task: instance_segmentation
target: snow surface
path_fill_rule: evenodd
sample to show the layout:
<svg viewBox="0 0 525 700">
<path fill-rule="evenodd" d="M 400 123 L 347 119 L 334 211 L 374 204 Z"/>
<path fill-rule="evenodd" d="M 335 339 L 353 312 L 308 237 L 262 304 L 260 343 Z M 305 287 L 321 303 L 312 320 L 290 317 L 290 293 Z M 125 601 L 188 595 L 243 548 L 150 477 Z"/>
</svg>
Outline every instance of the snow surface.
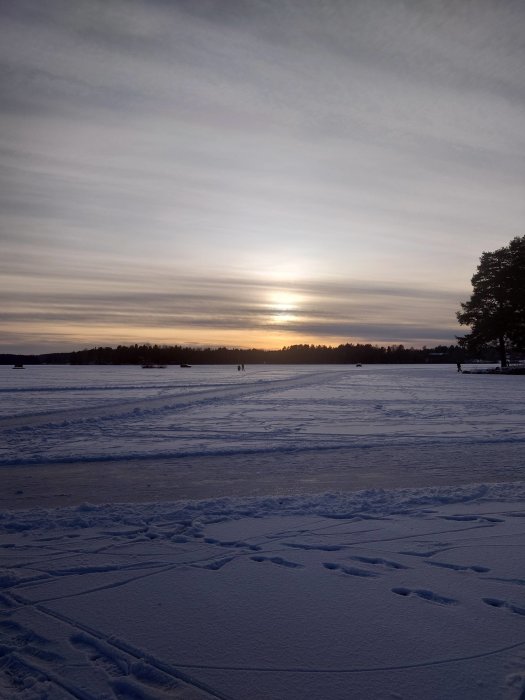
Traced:
<svg viewBox="0 0 525 700">
<path fill-rule="evenodd" d="M 0 467 L 5 488 L 0 495 L 0 508 L 69 505 L 88 502 L 143 501 L 240 495 L 291 494 L 378 487 L 419 486 L 519 480 L 523 477 L 521 456 L 525 437 L 525 405 L 523 401 L 523 377 L 457 374 L 455 366 L 249 366 L 244 373 L 230 366 L 169 367 L 157 370 L 126 367 L 27 366 L 23 371 L 0 366 L 0 403 L 4 416 L 0 418 Z"/>
<path fill-rule="evenodd" d="M 2 368 L 0 556 L 0 697 L 27 700 L 205 698 L 253 699 L 370 700 L 523 700 L 525 694 L 525 483 L 523 475 L 523 378 L 457 374 L 451 367 L 249 367 L 244 374 L 228 366 L 142 370 L 138 368 L 50 367 Z"/>
</svg>

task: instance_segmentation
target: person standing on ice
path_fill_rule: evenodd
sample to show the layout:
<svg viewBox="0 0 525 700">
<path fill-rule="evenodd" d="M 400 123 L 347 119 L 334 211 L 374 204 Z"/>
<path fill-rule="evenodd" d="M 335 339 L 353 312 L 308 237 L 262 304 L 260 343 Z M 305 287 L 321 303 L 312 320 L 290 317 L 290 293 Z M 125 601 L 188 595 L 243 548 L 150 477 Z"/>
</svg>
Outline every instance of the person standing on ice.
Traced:
<svg viewBox="0 0 525 700">
<path fill-rule="evenodd" d="M 462 372 L 462 370 L 461 363 L 459 362 L 455 363 L 457 364 L 457 372 Z"/>
</svg>

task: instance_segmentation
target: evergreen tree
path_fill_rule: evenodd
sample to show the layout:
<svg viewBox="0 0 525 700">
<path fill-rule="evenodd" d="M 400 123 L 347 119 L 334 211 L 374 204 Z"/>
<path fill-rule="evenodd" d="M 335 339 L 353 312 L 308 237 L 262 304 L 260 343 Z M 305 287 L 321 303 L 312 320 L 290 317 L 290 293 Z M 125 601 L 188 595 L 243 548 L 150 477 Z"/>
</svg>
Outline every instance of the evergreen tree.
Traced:
<svg viewBox="0 0 525 700">
<path fill-rule="evenodd" d="M 457 313 L 459 324 L 470 326 L 471 332 L 459 340 L 461 344 L 473 350 L 486 346 L 498 348 L 502 367 L 507 366 L 507 354 L 509 347 L 522 349 L 525 345 L 525 236 L 516 237 L 506 246 L 492 252 L 483 252 L 476 272 L 472 278 L 473 292 L 469 301 L 461 304 L 462 310 Z"/>
</svg>

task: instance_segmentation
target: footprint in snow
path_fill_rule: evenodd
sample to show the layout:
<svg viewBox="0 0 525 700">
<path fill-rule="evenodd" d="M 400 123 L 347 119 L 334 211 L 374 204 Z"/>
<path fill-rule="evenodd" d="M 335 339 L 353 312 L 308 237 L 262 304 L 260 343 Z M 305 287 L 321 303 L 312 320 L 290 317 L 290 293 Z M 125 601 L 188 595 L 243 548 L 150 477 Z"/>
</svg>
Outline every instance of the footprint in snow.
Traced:
<svg viewBox="0 0 525 700">
<path fill-rule="evenodd" d="M 127 698 L 151 698 L 148 687 L 170 692 L 176 688 L 180 689 L 181 685 L 178 680 L 146 662 L 142 660 L 137 661 L 127 658 L 110 645 L 83 632 L 79 632 L 70 638 L 71 644 L 86 654 L 90 663 L 104 671 L 110 677 L 109 682 L 118 697 Z"/>
<path fill-rule="evenodd" d="M 249 558 L 256 562 L 264 562 L 268 561 L 274 564 L 290 568 L 303 568 L 303 565 L 283 559 L 284 558 L 278 557 L 253 556 Z"/>
<path fill-rule="evenodd" d="M 326 551 L 330 552 L 335 551 L 340 551 L 344 547 L 340 545 L 318 544 L 295 543 L 289 542 L 284 542 L 283 545 L 291 548 L 300 549 L 308 551 L 313 550 Z"/>
<path fill-rule="evenodd" d="M 19 647 L 23 647 L 29 644 L 43 646 L 50 644 L 50 641 L 32 630 L 12 620 L 0 620 L 0 640 L 12 645 Z"/>
<path fill-rule="evenodd" d="M 8 672 L 3 674 L 1 679 L 0 692 L 4 691 L 7 693 L 1 697 L 18 697 L 24 688 L 37 688 L 42 679 L 42 673 L 33 668 L 6 651 L 3 655 L 3 668 L 8 668 Z M 60 692 L 54 683 L 48 681 L 47 691 L 52 693 L 53 691 Z"/>
<path fill-rule="evenodd" d="M 70 639 L 72 646 L 84 652 L 93 665 L 102 669 L 111 675 L 116 676 L 128 675 L 129 671 L 129 664 L 110 648 L 102 642 L 94 638 L 90 638 L 86 633 L 78 633 L 71 636 Z"/>
<path fill-rule="evenodd" d="M 488 605 L 492 607 L 509 609 L 512 612 L 521 616 L 525 616 L 525 608 L 520 607 L 506 601 L 494 598 L 482 598 L 483 602 Z"/>
<path fill-rule="evenodd" d="M 198 568 L 216 571 L 220 569 L 224 566 L 236 558 L 232 556 L 230 557 L 224 557 L 220 559 L 215 560 L 206 564 L 192 564 L 193 568 Z"/>
<path fill-rule="evenodd" d="M 12 653 L 23 658 L 29 657 L 45 663 L 60 663 L 64 661 L 64 657 L 51 649 L 54 644 L 31 629 L 11 620 L 0 621 L 0 654 L 4 659 L 3 669 L 9 668 L 9 676 L 16 687 L 20 679 L 20 687 L 24 687 L 22 681 L 26 678 L 28 669 L 19 666 L 20 661 L 13 658 Z"/>
<path fill-rule="evenodd" d="M 409 568 L 404 565 L 394 561 L 388 560 L 378 557 L 354 556 L 350 556 L 352 560 L 373 565 L 381 566 L 385 568 L 390 569 L 401 570 Z"/>
<path fill-rule="evenodd" d="M 370 578 L 377 577 L 381 574 L 375 572 L 360 568 L 356 567 L 352 567 L 344 566 L 336 563 L 328 562 L 323 563 L 323 567 L 331 571 L 339 571 L 344 574 L 347 575 L 364 578 Z"/>
<path fill-rule="evenodd" d="M 396 587 L 391 589 L 393 593 L 404 597 L 408 597 L 412 595 L 416 596 L 426 601 L 442 605 L 455 605 L 459 602 L 454 599 L 439 595 L 430 590 L 422 589 L 411 589 L 403 587 Z"/>
<path fill-rule="evenodd" d="M 180 684 L 174 679 L 167 676 L 156 669 L 152 669 L 157 675 L 154 679 L 151 674 L 147 677 L 137 677 L 134 673 L 132 678 L 128 677 L 119 677 L 111 680 L 111 686 L 119 700 L 147 700 L 159 697 L 159 694 L 152 695 L 149 690 L 145 691 L 144 685 L 152 686 L 154 690 L 160 690 L 162 693 L 162 697 L 168 697 L 164 693 L 169 692 L 171 698 L 171 691 L 177 692 L 173 697 L 184 697 L 181 694 Z M 165 681 L 161 676 L 165 676 Z M 134 678 L 139 682 L 134 682 Z"/>
</svg>

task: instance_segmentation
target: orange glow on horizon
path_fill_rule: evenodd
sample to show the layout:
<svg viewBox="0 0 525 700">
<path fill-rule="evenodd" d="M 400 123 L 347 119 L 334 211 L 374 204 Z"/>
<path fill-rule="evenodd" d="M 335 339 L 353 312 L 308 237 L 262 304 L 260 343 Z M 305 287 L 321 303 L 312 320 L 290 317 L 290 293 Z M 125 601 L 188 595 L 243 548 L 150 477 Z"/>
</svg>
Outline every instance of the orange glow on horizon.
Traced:
<svg viewBox="0 0 525 700">
<path fill-rule="evenodd" d="M 174 332 L 167 333 L 165 329 L 134 329 L 126 328 L 83 329 L 82 333 L 70 328 L 55 329 L 53 333 L 47 332 L 40 334 L 34 329 L 30 336 L 21 334 L 22 340 L 19 348 L 15 352 L 23 354 L 39 354 L 57 352 L 67 352 L 98 347 L 111 347 L 147 344 L 157 345 L 210 348 L 221 347 L 236 349 L 280 350 L 284 347 L 302 344 L 317 346 L 337 346 L 345 344 L 370 344 L 380 346 L 390 346 L 402 344 L 406 347 L 436 346 L 440 341 L 405 342 L 396 340 L 349 337 L 308 335 L 270 327 L 266 330 L 249 330 L 243 331 L 218 329 L 214 331 L 209 329 Z M 88 336 L 86 330 L 92 331 Z"/>
<path fill-rule="evenodd" d="M 56 325 L 51 328 L 48 324 L 33 324 L 30 333 L 20 327 L 19 332 L 21 340 L 19 352 L 26 352 L 23 346 L 42 347 L 34 353 L 63 352 L 103 346 L 116 347 L 120 345 L 146 344 L 194 346 L 199 347 L 223 347 L 245 349 L 278 350 L 283 347 L 298 344 L 321 345 L 337 345 L 347 343 L 366 343 L 367 339 L 345 338 L 331 336 L 321 337 L 274 327 L 270 324 L 265 328 L 241 330 L 243 329 L 185 328 L 171 330 L 155 327 L 132 327 L 101 325 Z M 287 313 L 269 315 L 271 319 L 275 318 L 277 322 L 286 323 Z"/>
</svg>

